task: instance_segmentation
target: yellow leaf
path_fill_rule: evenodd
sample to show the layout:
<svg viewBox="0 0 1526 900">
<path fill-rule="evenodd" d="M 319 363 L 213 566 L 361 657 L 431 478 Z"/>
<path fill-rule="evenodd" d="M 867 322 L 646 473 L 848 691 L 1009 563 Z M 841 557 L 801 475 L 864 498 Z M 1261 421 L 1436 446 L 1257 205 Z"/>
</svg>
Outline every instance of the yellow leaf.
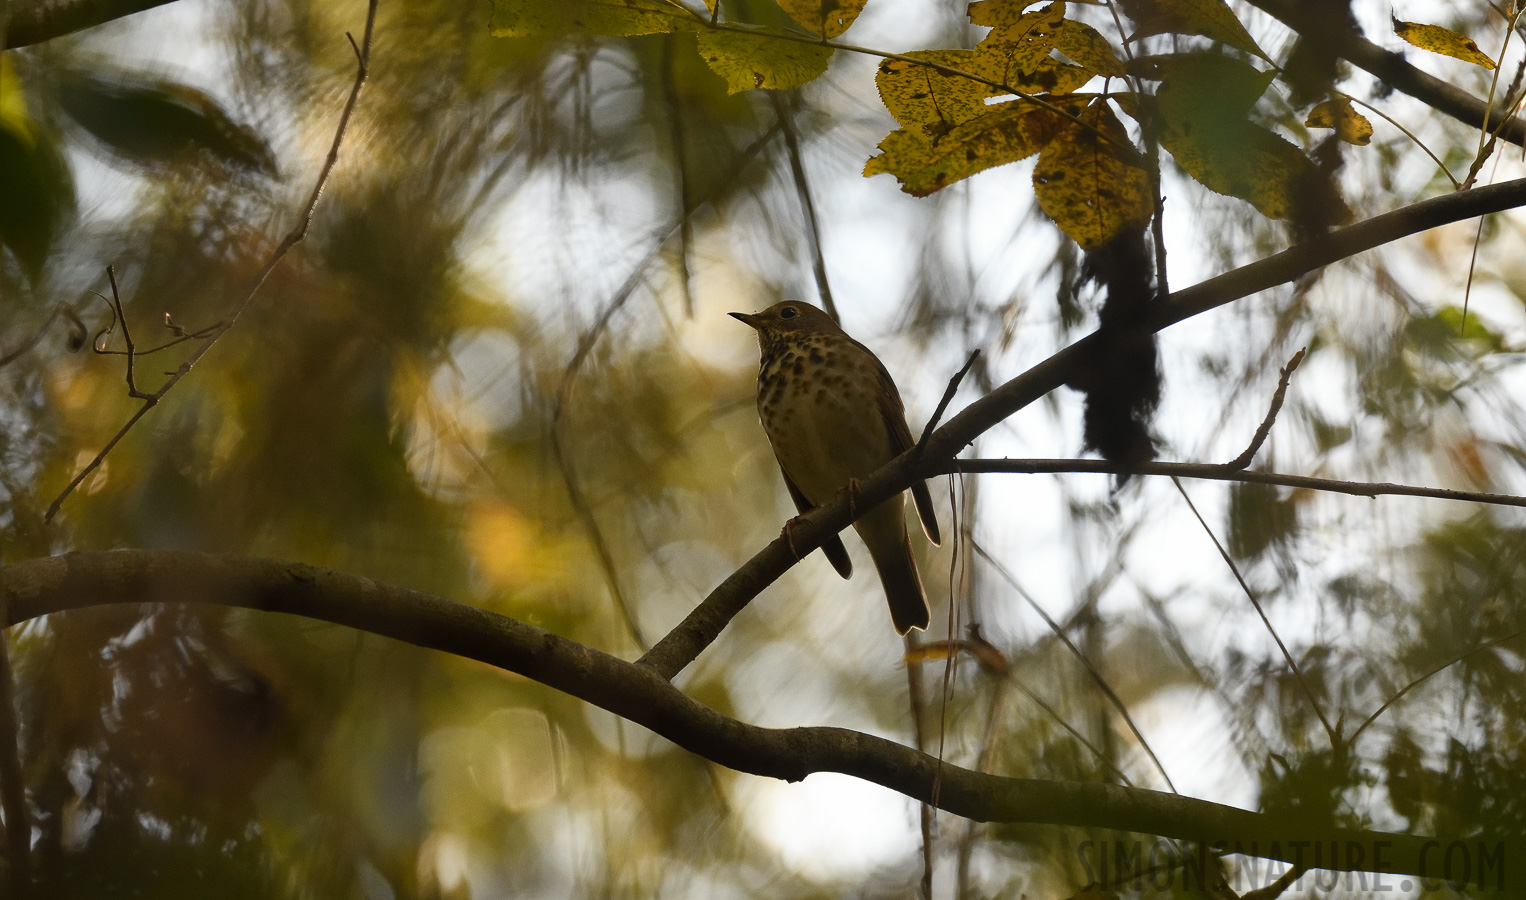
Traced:
<svg viewBox="0 0 1526 900">
<path fill-rule="evenodd" d="M 1041 152 L 1032 177 L 1040 207 L 1085 250 L 1096 249 L 1108 243 L 1123 227 L 1147 224 L 1153 209 L 1148 172 L 1122 160 L 1119 149 L 1131 147 L 1125 130 L 1104 100 L 1098 100 L 1082 113 L 1081 121 L 1092 127 L 1070 122 Z"/>
<path fill-rule="evenodd" d="M 1081 88 L 1094 77 L 1093 72 L 1085 68 L 1046 58 L 1041 60 L 1030 70 L 1020 72 L 1015 65 L 1005 78 L 1005 84 L 1013 90 L 1028 94 L 1049 94 L 1058 96 L 1069 94 Z"/>
<path fill-rule="evenodd" d="M 969 11 L 973 24 L 991 26 L 993 30 L 977 45 L 977 50 L 989 54 L 996 54 L 1007 60 L 1004 70 L 1026 73 L 1034 70 L 1055 48 L 1066 9 L 1065 2 L 1058 0 L 1032 12 L 1021 12 L 1022 2 L 999 3 L 994 0 L 984 0 L 970 5 Z"/>
<path fill-rule="evenodd" d="M 862 10 L 867 0 L 780 0 L 780 6 L 798 23 L 822 37 L 833 38 L 845 32 Z"/>
<path fill-rule="evenodd" d="M 864 176 L 886 173 L 895 175 L 904 191 L 915 196 L 926 196 L 980 171 L 1022 159 L 1037 152 L 1053 133 L 1049 122 L 1055 115 L 1024 100 L 1016 100 L 991 107 L 982 115 L 958 125 L 944 135 L 932 138 L 905 128 L 892 132 L 879 144 L 880 154 L 870 159 L 864 169 Z"/>
<path fill-rule="evenodd" d="M 1312 108 L 1305 122 L 1306 126 L 1316 128 L 1334 128 L 1339 139 L 1355 145 L 1366 145 L 1370 143 L 1373 132 L 1370 122 L 1362 115 L 1356 111 L 1348 98 L 1338 97 L 1321 102 Z"/>
<path fill-rule="evenodd" d="M 1391 17 L 1395 34 L 1409 43 L 1421 49 L 1448 56 L 1492 70 L 1496 68 L 1496 62 L 1481 51 L 1473 40 L 1441 26 L 1406 22 Z"/>
<path fill-rule="evenodd" d="M 578 32 L 610 36 L 628 36 L 698 30 L 699 23 L 680 8 L 655 0 L 558 0 L 554 3 L 543 0 L 492 0 L 490 34 L 500 37 L 517 37 Z"/>
<path fill-rule="evenodd" d="M 1125 73 L 1125 68 L 1106 39 L 1092 26 L 1073 20 L 1065 20 L 1059 29 L 1056 48 L 1076 63 L 1096 74 L 1108 77 L 1122 77 Z"/>
<path fill-rule="evenodd" d="M 914 130 L 920 127 L 926 135 L 935 137 L 946 132 L 956 125 L 985 113 L 988 108 L 984 101 L 996 91 L 986 85 L 966 78 L 948 75 L 936 69 L 899 59 L 887 59 L 879 67 L 875 81 L 882 101 L 902 127 Z M 996 80 L 1000 80 L 1000 72 L 993 74 L 983 68 L 985 62 L 976 52 L 965 50 L 924 50 L 905 55 Z"/>
<path fill-rule="evenodd" d="M 701 56 L 714 71 L 726 79 L 729 94 L 757 88 L 784 89 L 798 87 L 825 73 L 833 51 L 831 47 L 785 39 L 766 31 L 747 32 L 715 31 L 698 35 L 698 48 Z"/>
<path fill-rule="evenodd" d="M 1201 35 L 1268 60 L 1224 0 L 1123 0 L 1122 7 L 1138 28 L 1130 40 L 1153 35 L 1170 33 Z"/>
</svg>

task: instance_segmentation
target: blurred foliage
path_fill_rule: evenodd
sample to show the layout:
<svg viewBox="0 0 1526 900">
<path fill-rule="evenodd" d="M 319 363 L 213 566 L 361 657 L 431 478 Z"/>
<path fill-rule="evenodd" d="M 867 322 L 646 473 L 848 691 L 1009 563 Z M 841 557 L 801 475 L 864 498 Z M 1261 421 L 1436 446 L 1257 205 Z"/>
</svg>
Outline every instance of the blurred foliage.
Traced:
<svg viewBox="0 0 1526 900">
<path fill-rule="evenodd" d="M 1341 65 L 1328 94 L 1295 100 L 1280 72 L 1295 38 L 1216 0 L 1105 5 L 985 1 L 951 12 L 940 4 L 727 0 L 701 14 L 658 1 L 382 4 L 371 83 L 308 238 L 275 270 L 245 317 L 47 523 L 41 511 L 131 413 L 121 356 L 70 352 L 64 318 L 30 349 L 25 343 L 62 301 L 113 351 L 104 267 L 115 264 L 136 342 L 147 349 L 221 320 L 248 288 L 309 193 L 351 78 L 360 4 L 290 1 L 166 8 L 0 58 L 0 357 L 25 349 L 0 370 L 0 551 L 7 562 L 77 549 L 184 548 L 304 560 L 474 603 L 629 658 L 641 650 L 611 598 L 614 579 L 647 635 L 667 630 L 793 514 L 752 409 L 755 349 L 724 314 L 816 291 L 803 199 L 810 200 L 848 328 L 887 359 L 918 425 L 971 348 L 988 350 L 968 380 L 984 391 L 1097 325 L 1077 252 L 1153 215 L 1151 142 L 1160 143 L 1173 280 L 1186 283 L 1283 248 L 1319 178 L 1335 212 L 1366 216 L 1448 188 L 1418 138 L 1459 175 L 1478 160 L 1478 134 Z M 910 897 L 923 876 L 916 807 L 818 775 L 795 787 L 737 775 L 523 678 L 320 623 L 220 609 L 167 589 L 161 605 L 78 610 L 11 629 L 40 897 Z M 1526 628 L 1526 526 L 1517 510 L 1240 487 L 1191 488 L 1300 664 L 1296 678 L 1171 486 L 989 476 L 961 487 L 955 540 L 922 560 L 931 594 L 983 629 L 983 663 L 926 652 L 920 717 L 924 747 L 1004 775 L 1176 788 L 1308 821 L 1459 835 L 1526 836 L 1526 637 L 1477 648 Z M 1173 458 L 1230 459 L 1243 447 L 1292 348 L 1310 348 L 1258 468 L 1522 493 L 1526 443 L 1517 369 L 1526 332 L 1526 229 L 1502 216 L 1484 225 L 1467 293 L 1474 228 L 1442 229 L 1168 331 L 1160 440 Z M 756 601 L 679 682 L 722 713 L 765 725 L 834 724 L 915 741 L 907 675 L 860 549 L 851 583 L 809 558 Z M 938 817 L 932 854 L 940 897 L 1072 897 L 1088 883 L 1078 846 L 1140 835 L 1033 825 L 989 826 Z M 1073 455 L 1080 445 L 1076 397 L 1058 393 L 980 440 L 984 455 Z M 1500 62 L 1507 102 L 1521 51 L 1480 8 L 1441 25 Z M 1414 61 L 1484 97 L 1490 73 L 1439 55 Z M 1346 734 L 1410 685 L 1355 744 L 1332 747 L 1309 698 Z M 146 387 L 186 358 L 180 345 L 135 360 Z M 818 42 L 820 35 L 898 53 L 875 59 Z M 1346 96 L 1380 107 L 1413 132 L 1358 114 Z M 969 554 L 976 534 L 1004 569 Z M 778 105 L 758 86 L 800 88 Z M 1062 642 L 1021 598 L 1054 616 Z M 615 562 L 604 570 L 589 521 Z"/>
</svg>

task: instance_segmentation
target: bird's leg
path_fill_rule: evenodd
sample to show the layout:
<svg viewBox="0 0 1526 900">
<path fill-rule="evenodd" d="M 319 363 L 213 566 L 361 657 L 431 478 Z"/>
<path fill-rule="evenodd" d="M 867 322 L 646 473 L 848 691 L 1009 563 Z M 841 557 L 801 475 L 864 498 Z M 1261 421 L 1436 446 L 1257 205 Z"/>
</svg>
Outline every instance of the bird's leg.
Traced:
<svg viewBox="0 0 1526 900">
<path fill-rule="evenodd" d="M 802 514 L 794 517 L 788 520 L 781 529 L 780 536 L 784 538 L 794 558 L 799 561 L 803 558 L 793 543 L 792 532 L 798 526 L 803 523 L 804 515 Z"/>
</svg>

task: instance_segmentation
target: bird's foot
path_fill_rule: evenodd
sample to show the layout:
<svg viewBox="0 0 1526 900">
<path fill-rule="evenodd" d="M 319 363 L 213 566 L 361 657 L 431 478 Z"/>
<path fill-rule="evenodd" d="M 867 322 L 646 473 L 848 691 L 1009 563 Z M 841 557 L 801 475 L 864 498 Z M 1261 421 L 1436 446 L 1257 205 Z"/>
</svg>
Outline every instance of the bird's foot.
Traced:
<svg viewBox="0 0 1526 900">
<path fill-rule="evenodd" d="M 856 509 L 858 497 L 861 491 L 861 484 L 858 478 L 854 477 L 849 479 L 842 491 L 846 494 L 849 506 L 850 518 L 855 520 L 858 518 Z"/>
<path fill-rule="evenodd" d="M 792 535 L 792 531 L 801 524 L 803 523 L 804 515 L 797 515 L 786 522 L 781 529 L 780 536 L 785 539 L 788 546 L 792 554 L 797 561 L 801 560 L 802 556 L 796 548 L 793 542 Z"/>
</svg>

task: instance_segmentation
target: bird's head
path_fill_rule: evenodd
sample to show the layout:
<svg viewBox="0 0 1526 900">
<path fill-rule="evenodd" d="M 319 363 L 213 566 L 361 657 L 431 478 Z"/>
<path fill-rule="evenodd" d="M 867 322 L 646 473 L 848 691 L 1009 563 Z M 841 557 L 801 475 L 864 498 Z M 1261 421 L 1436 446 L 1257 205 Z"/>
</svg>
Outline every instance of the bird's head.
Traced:
<svg viewBox="0 0 1526 900">
<path fill-rule="evenodd" d="M 754 314 L 733 312 L 728 314 L 758 331 L 761 340 L 766 343 L 770 338 L 815 333 L 840 333 L 841 329 L 828 313 L 814 306 L 800 301 L 783 301 Z"/>
</svg>

